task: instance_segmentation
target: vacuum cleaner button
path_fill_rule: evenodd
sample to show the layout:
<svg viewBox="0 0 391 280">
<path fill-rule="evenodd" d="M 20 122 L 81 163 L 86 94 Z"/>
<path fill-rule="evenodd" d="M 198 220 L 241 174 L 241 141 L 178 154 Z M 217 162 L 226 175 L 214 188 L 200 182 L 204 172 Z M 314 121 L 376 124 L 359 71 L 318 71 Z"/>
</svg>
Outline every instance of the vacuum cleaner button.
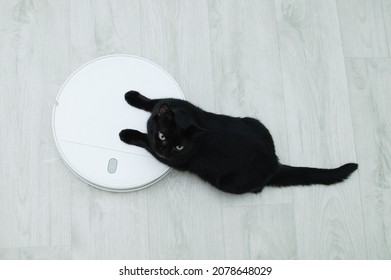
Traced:
<svg viewBox="0 0 391 280">
<path fill-rule="evenodd" d="M 117 166 L 118 161 L 114 158 L 111 158 L 108 163 L 108 165 L 107 169 L 110 174 L 112 174 L 116 172 Z"/>
</svg>

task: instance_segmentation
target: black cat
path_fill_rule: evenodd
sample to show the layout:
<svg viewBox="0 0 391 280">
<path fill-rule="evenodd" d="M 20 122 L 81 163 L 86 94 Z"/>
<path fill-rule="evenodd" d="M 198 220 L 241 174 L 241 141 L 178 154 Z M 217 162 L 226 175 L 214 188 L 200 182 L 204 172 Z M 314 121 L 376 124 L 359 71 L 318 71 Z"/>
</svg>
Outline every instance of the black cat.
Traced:
<svg viewBox="0 0 391 280">
<path fill-rule="evenodd" d="M 125 100 L 131 105 L 152 113 L 147 124 L 147 135 L 136 130 L 128 129 L 120 131 L 120 139 L 125 143 L 142 147 L 149 151 L 153 156 L 163 163 L 179 170 L 188 171 L 196 174 L 217 188 L 228 193 L 240 194 L 249 192 L 258 193 L 267 185 L 280 186 L 323 184 L 328 185 L 340 182 L 347 178 L 359 166 L 353 162 L 334 169 L 323 169 L 303 167 L 294 167 L 280 164 L 276 155 L 272 137 L 266 127 L 257 120 L 249 117 L 238 118 L 206 112 L 186 101 L 175 99 L 149 99 L 134 91 L 130 91 L 125 94 Z"/>
</svg>

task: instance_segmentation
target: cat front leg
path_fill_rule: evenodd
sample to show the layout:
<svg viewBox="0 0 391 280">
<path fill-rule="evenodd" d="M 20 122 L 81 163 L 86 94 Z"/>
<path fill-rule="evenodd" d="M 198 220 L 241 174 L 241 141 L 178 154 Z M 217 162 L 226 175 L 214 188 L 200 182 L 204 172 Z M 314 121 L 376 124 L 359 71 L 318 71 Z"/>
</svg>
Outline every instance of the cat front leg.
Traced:
<svg viewBox="0 0 391 280">
<path fill-rule="evenodd" d="M 140 109 L 150 112 L 152 112 L 152 111 L 154 107 L 160 100 L 161 99 L 150 99 L 142 95 L 138 92 L 133 90 L 128 92 L 125 95 L 125 99 L 129 105 L 133 106 Z"/>
<path fill-rule="evenodd" d="M 134 145 L 147 149 L 149 152 L 150 148 L 149 143 L 147 138 L 147 134 L 142 133 L 139 131 L 131 129 L 123 129 L 119 134 L 120 139 L 124 142 L 131 145 Z"/>
</svg>

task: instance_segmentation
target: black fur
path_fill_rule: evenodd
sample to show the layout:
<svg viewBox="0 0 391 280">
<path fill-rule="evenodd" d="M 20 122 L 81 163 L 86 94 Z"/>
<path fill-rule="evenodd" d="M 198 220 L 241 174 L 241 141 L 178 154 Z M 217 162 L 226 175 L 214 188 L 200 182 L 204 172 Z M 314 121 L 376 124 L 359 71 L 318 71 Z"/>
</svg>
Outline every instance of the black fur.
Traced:
<svg viewBox="0 0 391 280">
<path fill-rule="evenodd" d="M 199 108 L 186 101 L 175 99 L 148 99 L 135 91 L 131 91 L 125 94 L 126 101 L 133 106 L 151 112 L 147 125 L 147 135 L 133 129 L 125 129 L 120 132 L 120 139 L 126 143 L 139 146 L 146 149 L 160 161 L 176 169 L 194 173 L 222 191 L 238 194 L 250 192 L 257 193 L 261 191 L 265 185 L 280 186 L 322 184 L 329 185 L 343 181 L 359 166 L 353 162 L 334 169 L 323 169 L 303 167 L 294 167 L 280 164 L 276 155 L 272 137 L 266 127 L 256 119 L 250 118 L 238 118 L 210 113 Z"/>
</svg>

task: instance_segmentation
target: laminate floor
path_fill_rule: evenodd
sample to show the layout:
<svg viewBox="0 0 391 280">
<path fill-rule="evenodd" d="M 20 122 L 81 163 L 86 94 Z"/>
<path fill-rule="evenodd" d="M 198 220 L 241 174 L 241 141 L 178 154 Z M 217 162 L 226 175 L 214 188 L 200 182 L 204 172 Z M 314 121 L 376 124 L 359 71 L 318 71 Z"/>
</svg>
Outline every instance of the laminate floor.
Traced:
<svg viewBox="0 0 391 280">
<path fill-rule="evenodd" d="M 3 0 L 0 12 L 0 259 L 391 259 L 391 119 L 388 111 L 391 105 L 391 0 L 97 0 Z M 75 177 L 58 157 L 51 131 L 51 111 L 56 95 L 65 79 L 81 65 L 94 58 L 113 53 L 123 53 L 142 56 L 162 66 L 177 80 L 188 100 L 210 111 L 237 116 L 251 116 L 259 119 L 271 130 L 280 160 L 288 164 L 329 168 L 354 161 L 359 163 L 359 170 L 346 182 L 328 187 L 323 186 L 283 188 L 266 188 L 261 194 L 231 195 L 220 192 L 191 174 L 174 171 L 156 184 L 146 189 L 130 193 L 110 193 L 90 187 Z"/>
</svg>

